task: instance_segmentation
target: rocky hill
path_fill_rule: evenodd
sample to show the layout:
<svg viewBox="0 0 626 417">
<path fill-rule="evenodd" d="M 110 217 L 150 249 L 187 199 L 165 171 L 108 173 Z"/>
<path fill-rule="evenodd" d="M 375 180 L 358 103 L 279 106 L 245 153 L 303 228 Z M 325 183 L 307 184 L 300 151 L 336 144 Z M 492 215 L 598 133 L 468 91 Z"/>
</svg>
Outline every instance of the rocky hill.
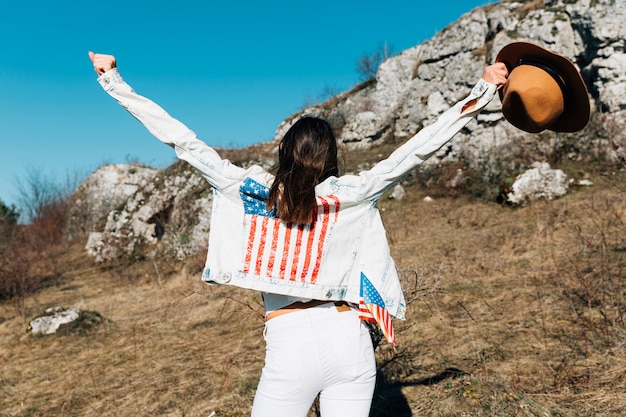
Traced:
<svg viewBox="0 0 626 417">
<path fill-rule="evenodd" d="M 455 167 L 445 185 L 453 187 L 465 180 L 477 181 L 489 187 L 502 182 L 537 161 L 558 163 L 569 160 L 612 160 L 624 158 L 626 116 L 626 0 L 534 0 L 530 1 L 504 1 L 478 8 L 466 14 L 431 39 L 404 51 L 382 63 L 375 78 L 329 100 L 292 115 L 278 126 L 274 141 L 239 151 L 223 151 L 223 156 L 243 165 L 256 163 L 266 166 L 272 165 L 277 141 L 302 114 L 319 116 L 328 120 L 336 131 L 342 149 L 353 155 L 364 155 L 361 159 L 352 159 L 345 169 L 355 170 L 367 167 L 395 146 L 413 135 L 466 94 L 479 77 L 485 65 L 492 62 L 500 49 L 510 42 L 523 40 L 539 44 L 570 58 L 579 68 L 588 88 L 592 105 L 592 119 L 585 130 L 572 134 L 543 133 L 531 134 L 516 129 L 503 118 L 497 98 L 470 124 L 425 164 L 421 171 L 449 166 Z M 99 261 L 146 251 L 163 251 L 181 259 L 206 247 L 212 196 L 206 183 L 188 166 L 178 163 L 163 171 L 139 165 L 118 165 L 102 167 L 81 185 L 74 196 L 67 231 L 68 239 L 88 238 L 87 250 Z"/>
</svg>

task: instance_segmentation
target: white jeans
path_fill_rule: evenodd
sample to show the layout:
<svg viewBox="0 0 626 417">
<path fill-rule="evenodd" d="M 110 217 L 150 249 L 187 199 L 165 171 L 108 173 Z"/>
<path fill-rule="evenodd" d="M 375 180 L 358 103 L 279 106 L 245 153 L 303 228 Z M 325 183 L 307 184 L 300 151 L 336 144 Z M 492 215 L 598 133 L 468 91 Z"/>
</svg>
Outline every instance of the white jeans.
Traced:
<svg viewBox="0 0 626 417">
<path fill-rule="evenodd" d="M 333 303 L 323 305 L 293 312 L 276 317 L 266 322 L 265 332 L 266 348 L 266 358 L 253 406 L 252 417 L 305 417 L 316 396 L 320 393 L 320 408 L 322 417 L 368 417 L 375 385 L 376 367 L 371 339 L 367 327 L 361 322 L 355 309 L 339 312 Z"/>
</svg>

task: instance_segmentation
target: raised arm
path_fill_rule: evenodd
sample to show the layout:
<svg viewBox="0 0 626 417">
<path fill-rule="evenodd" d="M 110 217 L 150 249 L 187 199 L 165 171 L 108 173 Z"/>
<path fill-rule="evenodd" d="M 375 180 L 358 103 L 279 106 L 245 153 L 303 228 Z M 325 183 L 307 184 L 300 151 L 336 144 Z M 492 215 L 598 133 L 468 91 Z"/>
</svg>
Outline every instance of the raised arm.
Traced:
<svg viewBox="0 0 626 417">
<path fill-rule="evenodd" d="M 496 86 L 496 90 L 499 90 L 506 82 L 508 75 L 508 70 L 505 64 L 501 62 L 498 62 L 493 64 L 486 67 L 483 72 L 481 79 L 488 83 Z M 462 114 L 473 110 L 477 102 L 477 98 L 469 101 L 465 103 L 461 110 Z"/>
<path fill-rule="evenodd" d="M 157 139 L 173 148 L 179 158 L 191 164 L 215 189 L 222 189 L 237 183 L 247 173 L 243 169 L 220 157 L 216 150 L 202 141 L 188 128 L 182 123 L 171 116 L 157 104 L 147 98 L 136 93 L 122 78 L 118 71 L 115 56 L 89 52 L 89 56 L 98 75 L 98 80 L 106 92 L 147 128 Z"/>
<path fill-rule="evenodd" d="M 369 170 L 361 172 L 358 178 L 345 176 L 340 179 L 352 183 L 357 182 L 354 191 L 358 199 L 375 201 L 387 190 L 403 178 L 406 174 L 426 160 L 444 145 L 484 108 L 493 98 L 496 91 L 504 85 L 508 76 L 508 71 L 501 62 L 487 66 L 484 70 L 480 80 L 473 88 L 468 96 L 440 115 L 435 122 L 419 131 L 418 133 L 397 149 L 386 159 L 381 161 Z"/>
</svg>

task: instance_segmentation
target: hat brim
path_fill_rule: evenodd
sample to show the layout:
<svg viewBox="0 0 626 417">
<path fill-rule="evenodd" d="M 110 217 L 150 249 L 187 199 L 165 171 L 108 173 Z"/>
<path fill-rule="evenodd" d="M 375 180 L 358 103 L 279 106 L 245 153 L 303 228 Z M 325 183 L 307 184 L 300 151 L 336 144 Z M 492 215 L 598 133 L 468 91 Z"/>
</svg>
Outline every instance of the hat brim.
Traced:
<svg viewBox="0 0 626 417">
<path fill-rule="evenodd" d="M 515 42 L 507 45 L 501 49 L 496 58 L 496 62 L 503 62 L 510 72 L 518 65 L 521 59 L 529 59 L 541 61 L 554 70 L 561 76 L 566 89 L 566 93 L 564 98 L 565 104 L 564 113 L 547 129 L 560 132 L 571 132 L 578 131 L 584 128 L 588 122 L 590 115 L 590 105 L 588 93 L 584 80 L 572 62 L 567 58 L 535 44 L 524 42 Z M 502 89 L 499 94 L 502 100 Z"/>
</svg>

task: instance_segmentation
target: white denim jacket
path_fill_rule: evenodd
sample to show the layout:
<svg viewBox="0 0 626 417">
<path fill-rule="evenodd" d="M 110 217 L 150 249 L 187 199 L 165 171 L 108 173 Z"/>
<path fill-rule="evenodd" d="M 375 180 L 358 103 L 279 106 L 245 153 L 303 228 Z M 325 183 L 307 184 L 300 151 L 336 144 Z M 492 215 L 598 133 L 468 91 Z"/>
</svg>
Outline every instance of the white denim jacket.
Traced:
<svg viewBox="0 0 626 417">
<path fill-rule="evenodd" d="M 208 256 L 202 278 L 205 282 L 225 284 L 287 296 L 330 301 L 338 300 L 359 303 L 361 274 L 368 278 L 382 297 L 390 314 L 404 319 L 405 301 L 376 202 L 382 195 L 447 142 L 477 114 L 494 96 L 497 87 L 481 79 L 471 91 L 470 95 L 441 115 L 436 122 L 422 130 L 374 167 L 359 174 L 328 178 L 316 187 L 318 205 L 315 223 L 309 226 L 292 225 L 281 221 L 264 204 L 273 176 L 258 165 L 243 169 L 220 157 L 214 149 L 196 137 L 195 133 L 150 100 L 137 94 L 124 81 L 115 68 L 98 77 L 98 81 L 107 92 L 146 127 L 158 140 L 174 148 L 178 157 L 194 166 L 213 188 L 214 196 L 211 220 Z M 463 106 L 471 101 L 476 103 L 470 111 L 462 112 Z"/>
</svg>

